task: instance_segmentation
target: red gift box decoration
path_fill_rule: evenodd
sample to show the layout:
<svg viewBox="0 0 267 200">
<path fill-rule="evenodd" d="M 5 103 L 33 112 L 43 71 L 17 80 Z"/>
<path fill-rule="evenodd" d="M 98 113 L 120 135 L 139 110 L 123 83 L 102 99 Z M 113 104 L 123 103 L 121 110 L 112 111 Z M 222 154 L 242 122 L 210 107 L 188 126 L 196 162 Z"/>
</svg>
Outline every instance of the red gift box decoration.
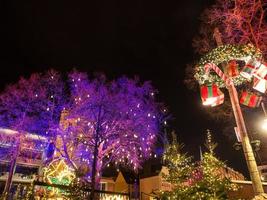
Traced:
<svg viewBox="0 0 267 200">
<path fill-rule="evenodd" d="M 224 101 L 224 95 L 218 87 L 217 85 L 213 84 L 211 85 L 203 85 L 200 87 L 201 97 L 203 105 L 208 106 L 216 106 L 222 104 Z"/>
<path fill-rule="evenodd" d="M 258 68 L 254 73 L 254 76 L 259 79 L 263 79 L 267 78 L 267 68 L 266 63 L 260 63 L 259 67 Z"/>
<path fill-rule="evenodd" d="M 253 89 L 254 89 L 262 93 L 265 93 L 267 89 L 267 81 L 264 79 L 259 79 L 255 77 L 253 81 Z"/>
<path fill-rule="evenodd" d="M 249 107 L 253 108 L 258 107 L 262 99 L 262 97 L 255 94 L 251 92 L 245 91 L 243 91 L 241 95 L 240 102 L 242 104 Z"/>
<path fill-rule="evenodd" d="M 259 66 L 261 64 L 258 61 L 254 60 L 253 61 L 252 59 L 248 61 L 246 65 L 245 65 L 240 73 L 240 75 L 244 77 L 245 78 L 250 80 L 253 77 L 251 76 L 255 74 L 254 73 Z"/>
</svg>

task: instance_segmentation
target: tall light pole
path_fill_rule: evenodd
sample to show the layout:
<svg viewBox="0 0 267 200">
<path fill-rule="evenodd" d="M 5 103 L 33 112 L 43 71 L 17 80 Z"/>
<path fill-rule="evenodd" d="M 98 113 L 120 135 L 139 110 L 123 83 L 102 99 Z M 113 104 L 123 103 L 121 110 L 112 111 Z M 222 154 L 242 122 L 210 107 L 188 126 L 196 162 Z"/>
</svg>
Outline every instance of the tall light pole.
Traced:
<svg viewBox="0 0 267 200">
<path fill-rule="evenodd" d="M 230 84 L 227 88 L 230 98 L 233 111 L 241 141 L 248 169 L 252 183 L 253 188 L 255 195 L 263 194 L 264 192 L 259 172 L 257 166 L 255 158 L 247 131 L 244 120 L 242 112 L 240 106 L 237 92 L 235 87 L 234 84 Z M 214 35 L 217 45 L 222 45 L 222 42 L 220 34 L 218 28 L 215 28 L 214 33 Z"/>
<path fill-rule="evenodd" d="M 237 128 L 238 126 L 238 131 L 240 136 L 243 149 L 249 172 L 253 187 L 254 192 L 256 195 L 264 193 L 264 192 L 259 172 L 257 166 L 255 158 L 250 142 L 242 113 L 240 106 L 238 97 L 236 89 L 233 83 L 227 88 L 229 93 L 229 94 L 236 122 Z"/>
</svg>

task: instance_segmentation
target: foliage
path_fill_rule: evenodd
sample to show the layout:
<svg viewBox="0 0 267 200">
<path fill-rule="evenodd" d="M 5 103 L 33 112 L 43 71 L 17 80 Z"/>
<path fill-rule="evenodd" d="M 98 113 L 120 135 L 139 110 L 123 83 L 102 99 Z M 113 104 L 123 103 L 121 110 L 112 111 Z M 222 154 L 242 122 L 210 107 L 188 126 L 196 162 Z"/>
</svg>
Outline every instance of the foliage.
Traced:
<svg viewBox="0 0 267 200">
<path fill-rule="evenodd" d="M 165 192 L 162 194 L 162 198 L 175 200 L 184 199 L 206 200 L 207 199 L 211 200 L 212 199 L 216 200 L 221 199 L 227 199 L 227 191 L 232 190 L 236 190 L 237 186 L 231 183 L 229 179 L 225 177 L 223 172 L 226 167 L 224 163 L 216 158 L 213 152 L 217 145 L 212 142 L 210 133 L 208 132 L 207 136 L 206 147 L 208 148 L 208 152 L 204 153 L 202 157 L 201 161 L 196 163 L 192 162 L 191 158 L 187 156 L 179 151 L 175 152 L 179 155 L 178 157 L 176 153 L 171 153 L 171 149 L 174 151 L 179 149 L 180 145 L 176 144 L 172 144 L 171 148 L 167 148 L 164 158 L 166 159 L 168 170 L 169 168 L 169 175 L 167 175 L 166 180 L 170 182 L 173 186 L 172 191 Z"/>
<path fill-rule="evenodd" d="M 133 80 L 123 77 L 109 83 L 102 74 L 94 79 L 89 79 L 85 73 L 74 71 L 69 74 L 71 84 L 71 95 L 73 99 L 73 103 L 69 109 L 64 122 L 70 123 L 66 129 L 62 130 L 61 138 L 65 147 L 62 153 L 77 167 L 90 166 L 84 172 L 84 176 L 91 178 L 92 180 L 96 177 L 97 184 L 104 168 L 109 167 L 112 162 L 117 167 L 130 167 L 136 171 L 140 168 L 142 161 L 152 156 L 153 150 L 153 144 L 157 141 L 157 136 L 160 132 L 160 128 L 164 116 L 161 110 L 161 105 L 156 102 L 154 96 L 155 92 L 150 83 L 139 84 L 138 80 Z"/>
<path fill-rule="evenodd" d="M 226 45 L 220 46 L 212 50 L 207 54 L 201 58 L 195 70 L 195 74 L 194 76 L 201 86 L 204 82 L 213 83 L 220 87 L 225 87 L 225 85 L 224 80 L 222 80 L 217 74 L 213 74 L 211 72 L 207 78 L 205 73 L 204 66 L 204 65 L 208 63 L 212 63 L 218 66 L 222 63 L 226 62 L 227 63 L 231 60 L 244 60 L 248 61 L 251 57 L 255 58 L 259 58 L 261 57 L 261 53 L 254 46 L 250 44 L 246 45 Z M 244 83 L 248 80 L 239 75 L 235 78 L 232 78 L 232 80 L 235 85 L 239 85 Z"/>
<path fill-rule="evenodd" d="M 59 74 L 53 70 L 51 70 L 43 74 L 35 73 L 31 75 L 29 79 L 22 78 L 16 83 L 7 87 L 4 92 L 0 93 L 0 126 L 3 127 L 8 128 L 22 132 L 31 132 L 49 136 L 53 133 L 55 128 L 59 122 L 59 118 L 61 110 L 65 103 L 64 98 L 66 97 L 63 95 L 64 89 L 64 85 L 61 78 L 60 74 Z"/>
<path fill-rule="evenodd" d="M 58 126 L 61 111 L 65 104 L 64 84 L 60 74 L 53 70 L 50 70 L 44 73 L 33 73 L 28 79 L 22 78 L 16 83 L 8 86 L 6 88 L 0 95 L 0 129 L 4 128 L 1 132 L 1 143 L 3 143 L 9 148 L 2 148 L 0 152 L 0 158 L 8 160 L 12 159 L 17 155 L 23 158 L 23 162 L 31 163 L 41 159 L 41 153 L 46 147 L 47 141 L 36 139 L 36 136 L 40 135 L 47 137 L 47 140 L 55 138 L 56 130 Z M 29 136 L 26 132 L 35 134 L 35 139 Z"/>
<path fill-rule="evenodd" d="M 75 170 L 77 176 L 87 183 L 92 182 L 93 187 L 98 184 L 102 171 L 111 164 L 117 167 L 127 167 L 136 171 L 141 168 L 142 162 L 153 155 L 153 146 L 156 143 L 161 132 L 161 126 L 165 121 L 166 111 L 161 104 L 157 102 L 155 96 L 156 92 L 149 82 L 140 83 L 138 79 L 131 79 L 123 77 L 113 81 L 107 81 L 104 75 L 89 78 L 86 73 L 75 71 L 68 73 L 68 80 L 63 79 L 60 73 L 51 70 L 45 73 L 31 75 L 29 79 L 22 78 L 19 82 L 7 87 L 0 95 L 0 126 L 11 129 L 16 130 L 22 134 L 26 132 L 33 132 L 45 136 L 55 144 L 57 151 L 52 153 L 54 159 L 63 157 L 67 162 L 67 164 Z"/>
<path fill-rule="evenodd" d="M 222 42 L 225 44 L 242 45 L 252 43 L 254 46 L 262 51 L 265 59 L 267 55 L 267 43 L 266 45 L 267 36 L 266 5 L 266 0 L 216 0 L 215 4 L 208 8 L 204 11 L 201 17 L 201 22 L 199 33 L 193 41 L 193 46 L 198 54 L 205 54 L 217 46 L 213 38 L 214 34 L 214 28 L 217 27 L 221 33 Z"/>
<path fill-rule="evenodd" d="M 169 173 L 165 178 L 167 182 L 173 183 L 176 185 L 181 185 L 188 179 L 191 172 L 193 170 L 192 157 L 187 156 L 187 154 L 182 153 L 183 144 L 179 144 L 176 140 L 175 136 L 173 136 L 173 140 L 172 143 L 166 146 L 163 158 L 168 169 L 169 169 Z"/>
</svg>

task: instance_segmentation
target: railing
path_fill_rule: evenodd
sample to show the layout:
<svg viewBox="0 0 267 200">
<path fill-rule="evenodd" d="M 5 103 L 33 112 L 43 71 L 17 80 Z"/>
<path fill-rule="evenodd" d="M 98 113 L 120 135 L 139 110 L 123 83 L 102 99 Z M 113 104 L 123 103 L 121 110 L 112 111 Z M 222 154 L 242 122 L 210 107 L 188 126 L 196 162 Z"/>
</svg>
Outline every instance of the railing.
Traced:
<svg viewBox="0 0 267 200">
<path fill-rule="evenodd" d="M 44 182 L 37 181 L 27 182 L 18 182 L 14 181 L 14 183 L 10 191 L 12 191 L 8 194 L 10 199 L 14 199 L 18 196 L 23 199 L 26 195 L 30 196 L 29 200 L 30 199 L 48 198 L 53 199 L 60 199 L 65 198 L 63 199 L 70 200 L 75 199 L 75 200 L 79 199 L 83 200 L 84 199 L 88 199 L 89 195 L 90 195 L 91 189 L 89 188 L 79 188 L 65 185 L 51 184 Z M 114 200 L 112 199 L 121 200 L 130 200 L 130 194 L 128 193 L 115 192 L 109 191 L 95 190 L 95 194 L 99 194 L 99 200 Z M 51 196 L 49 198 L 49 195 L 53 195 Z M 0 181 L 1 183 L 1 178 Z"/>
</svg>

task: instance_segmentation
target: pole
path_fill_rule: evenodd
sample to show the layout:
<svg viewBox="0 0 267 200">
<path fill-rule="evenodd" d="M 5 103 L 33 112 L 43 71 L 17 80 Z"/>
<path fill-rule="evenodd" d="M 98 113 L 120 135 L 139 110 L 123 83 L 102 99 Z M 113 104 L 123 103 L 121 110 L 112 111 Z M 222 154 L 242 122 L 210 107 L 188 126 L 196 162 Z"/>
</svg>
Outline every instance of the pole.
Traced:
<svg viewBox="0 0 267 200">
<path fill-rule="evenodd" d="M 241 110 L 240 106 L 236 89 L 234 85 L 233 84 L 228 87 L 228 90 L 235 118 L 241 140 L 242 146 L 249 172 L 252 183 L 253 188 L 255 195 L 258 195 L 264 193 L 264 191 L 261 180 L 259 172 L 257 166 L 255 158 L 250 142 L 244 120 Z"/>
<path fill-rule="evenodd" d="M 267 117 L 267 115 L 265 107 L 264 102 L 261 102 L 261 104 L 265 117 Z"/>
<path fill-rule="evenodd" d="M 245 124 L 245 123 L 242 112 L 240 106 L 237 92 L 235 87 L 233 83 L 231 85 L 227 87 L 229 94 L 236 123 L 240 137 L 243 149 L 250 176 L 255 196 L 264 193 L 264 191 L 261 180 L 259 172 L 257 166 L 255 158 L 250 142 Z M 218 46 L 223 44 L 220 33 L 218 28 L 214 28 L 214 37 Z"/>
<path fill-rule="evenodd" d="M 17 141 L 15 152 L 12 158 L 12 160 L 10 165 L 10 169 L 8 175 L 3 193 L 4 199 L 8 200 L 8 196 L 12 183 L 13 176 L 15 172 L 16 168 L 16 163 L 19 151 L 20 142 L 20 138 L 18 142 Z"/>
</svg>

